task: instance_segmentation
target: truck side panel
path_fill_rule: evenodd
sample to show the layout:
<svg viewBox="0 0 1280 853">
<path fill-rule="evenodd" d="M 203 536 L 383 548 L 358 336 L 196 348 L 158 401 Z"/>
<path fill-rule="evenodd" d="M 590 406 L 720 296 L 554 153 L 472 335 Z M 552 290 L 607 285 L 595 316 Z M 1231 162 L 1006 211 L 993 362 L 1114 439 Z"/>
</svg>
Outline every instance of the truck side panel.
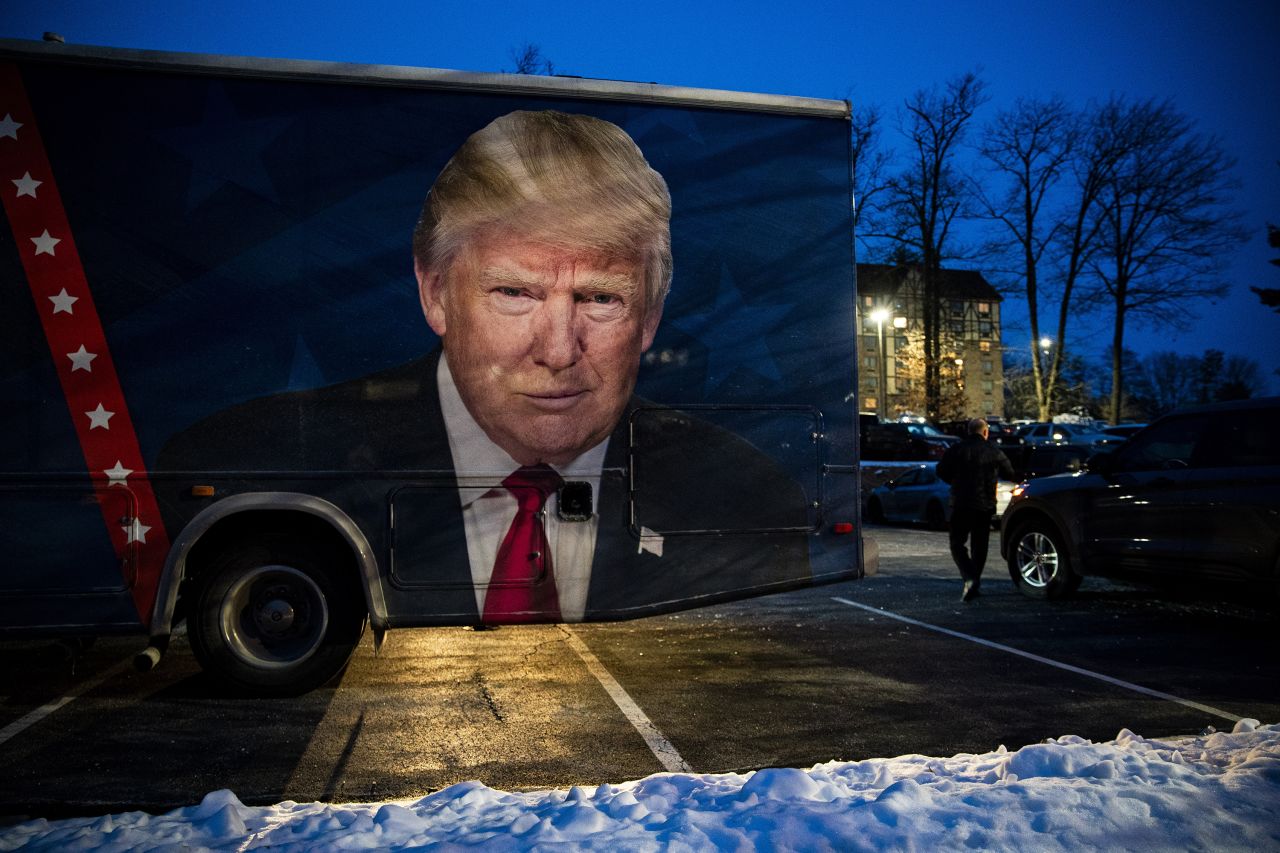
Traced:
<svg viewBox="0 0 1280 853">
<path fill-rule="evenodd" d="M 362 85 L 360 80 L 283 79 L 15 57 L 6 62 L 0 94 L 0 155 L 9 228 L 0 229 L 0 306 L 8 331 L 0 339 L 0 430 L 10 447 L 0 464 L 6 578 L 0 584 L 0 618 L 7 627 L 148 624 L 168 546 L 198 512 L 226 496 L 258 492 L 311 494 L 333 504 L 358 525 L 379 568 L 383 625 L 471 623 L 483 601 L 456 513 L 467 488 L 489 489 L 493 471 L 454 469 L 434 394 L 439 342 L 422 318 L 409 239 L 429 186 L 461 143 L 494 118 L 519 109 L 589 114 L 623 127 L 671 189 L 674 280 L 653 345 L 641 360 L 635 394 L 593 487 L 599 533 L 584 618 L 621 618 L 859 575 L 860 536 L 832 533 L 834 522 L 857 522 L 853 421 L 854 319 L 847 122 L 839 117 L 547 94 Z M 29 212 L 55 194 L 62 219 L 36 221 Z M 48 324 L 74 318 L 83 342 Z M 79 268 L 48 278 L 46 261 Z M 38 132 L 41 161 L 24 148 Z"/>
</svg>

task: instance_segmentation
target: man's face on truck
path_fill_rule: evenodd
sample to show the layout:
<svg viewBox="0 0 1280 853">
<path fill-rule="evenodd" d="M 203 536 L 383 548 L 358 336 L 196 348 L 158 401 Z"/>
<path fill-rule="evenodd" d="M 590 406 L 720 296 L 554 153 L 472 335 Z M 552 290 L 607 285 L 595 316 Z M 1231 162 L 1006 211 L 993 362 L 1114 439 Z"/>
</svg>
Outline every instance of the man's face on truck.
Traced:
<svg viewBox="0 0 1280 853">
<path fill-rule="evenodd" d="M 592 250 L 554 246 L 506 230 L 494 229 L 483 233 L 463 250 L 443 276 L 419 270 L 420 287 L 428 323 L 440 337 L 458 390 L 470 413 L 488 436 L 523 466 L 538 463 L 565 464 L 610 436 L 633 390 L 641 356 L 651 345 L 661 314 L 661 308 L 645 309 L 643 266 L 636 260 L 611 257 Z"/>
</svg>

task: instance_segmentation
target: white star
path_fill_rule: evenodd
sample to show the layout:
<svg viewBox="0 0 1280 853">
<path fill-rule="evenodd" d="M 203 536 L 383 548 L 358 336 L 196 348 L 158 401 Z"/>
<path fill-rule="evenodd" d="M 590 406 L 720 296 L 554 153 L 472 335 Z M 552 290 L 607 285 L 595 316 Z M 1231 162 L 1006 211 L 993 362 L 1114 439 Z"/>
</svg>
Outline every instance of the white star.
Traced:
<svg viewBox="0 0 1280 853">
<path fill-rule="evenodd" d="M 12 119 L 11 114 L 6 114 L 3 120 L 0 120 L 0 137 L 7 137 L 17 140 L 17 130 L 24 125 L 17 122 Z"/>
<path fill-rule="evenodd" d="M 85 413 L 89 418 L 91 423 L 90 429 L 99 428 L 110 429 L 108 421 L 116 413 L 105 410 L 104 406 L 100 403 L 96 409 Z"/>
<path fill-rule="evenodd" d="M 73 314 L 73 304 L 78 301 L 78 297 L 74 297 L 69 295 L 64 287 L 58 295 L 48 297 L 49 300 L 54 303 L 54 308 L 53 313 L 64 313 Z"/>
<path fill-rule="evenodd" d="M 17 197 L 28 196 L 36 198 L 36 188 L 44 182 L 32 178 L 29 172 L 26 172 L 22 178 L 11 181 L 17 188 Z"/>
<path fill-rule="evenodd" d="M 91 364 L 92 360 L 96 358 L 97 354 L 87 352 L 85 346 L 82 345 L 77 352 L 67 354 L 67 356 L 72 362 L 72 372 L 79 370 L 83 370 L 87 372 L 92 372 Z"/>
<path fill-rule="evenodd" d="M 130 524 L 121 526 L 127 536 L 127 544 L 138 542 L 146 545 L 146 533 L 152 529 L 150 526 L 142 525 L 139 518 L 132 518 Z"/>
<path fill-rule="evenodd" d="M 117 460 L 114 467 L 110 469 L 104 469 L 103 473 L 107 475 L 109 479 L 109 485 L 113 486 L 118 485 L 124 485 L 127 478 L 134 470 L 123 468 L 121 461 Z"/>
<path fill-rule="evenodd" d="M 54 248 L 62 239 L 52 237 L 46 228 L 41 236 L 29 238 L 36 246 L 36 255 L 42 254 L 55 255 Z"/>
</svg>

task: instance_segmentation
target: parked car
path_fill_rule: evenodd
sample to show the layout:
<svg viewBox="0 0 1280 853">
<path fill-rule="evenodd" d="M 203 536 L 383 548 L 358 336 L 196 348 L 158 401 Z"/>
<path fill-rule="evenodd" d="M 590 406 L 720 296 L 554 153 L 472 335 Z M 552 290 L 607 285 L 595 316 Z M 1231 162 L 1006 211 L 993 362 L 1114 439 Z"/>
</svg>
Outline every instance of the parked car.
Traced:
<svg viewBox="0 0 1280 853">
<path fill-rule="evenodd" d="M 1031 425 L 1022 435 L 1026 443 L 1032 445 L 1069 444 L 1095 448 L 1101 448 L 1107 444 L 1106 436 L 1101 433 L 1082 425 L 1061 423 L 1041 423 Z"/>
<path fill-rule="evenodd" d="M 936 475 L 936 463 L 928 462 L 917 466 L 873 489 L 868 499 L 867 516 L 869 520 L 878 523 L 889 521 L 925 524 L 934 529 L 944 528 L 950 517 L 950 486 Z M 997 506 L 994 524 L 998 522 L 1015 487 L 1013 482 L 1001 481 L 997 484 Z"/>
<path fill-rule="evenodd" d="M 1146 427 L 1146 423 L 1126 423 L 1117 425 L 1103 427 L 1100 431 L 1102 436 L 1101 444 L 1107 447 L 1114 447 L 1124 443 L 1130 438 Z"/>
<path fill-rule="evenodd" d="M 1069 596 L 1087 575 L 1138 577 L 1150 580 L 1248 581 L 1276 591 L 1280 572 L 1280 396 L 1188 409 L 1159 419 L 1111 453 L 1093 456 L 1087 472 L 1036 478 L 1018 489 L 1004 514 L 1001 550 L 1013 581 L 1024 594 L 1035 597 Z"/>
<path fill-rule="evenodd" d="M 866 460 L 891 461 L 923 461 L 940 459 L 949 445 L 957 439 L 938 433 L 936 437 L 932 433 L 919 428 L 925 425 L 911 423 L 889 422 L 865 423 L 861 424 L 861 459 Z"/>
<path fill-rule="evenodd" d="M 928 441 L 940 443 L 949 446 L 960 441 L 960 437 L 946 433 L 927 423 L 909 422 L 905 424 L 910 434 L 917 437 Z"/>
</svg>

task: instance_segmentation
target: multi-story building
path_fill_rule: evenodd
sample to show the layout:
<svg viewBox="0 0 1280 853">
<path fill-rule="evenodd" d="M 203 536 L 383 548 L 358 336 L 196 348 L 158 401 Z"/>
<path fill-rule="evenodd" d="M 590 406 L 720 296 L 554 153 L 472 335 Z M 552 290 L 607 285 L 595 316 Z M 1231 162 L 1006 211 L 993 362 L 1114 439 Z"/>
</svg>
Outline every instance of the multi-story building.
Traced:
<svg viewBox="0 0 1280 853">
<path fill-rule="evenodd" d="M 861 409 L 891 418 L 906 414 L 924 414 L 923 311 L 922 282 L 918 266 L 857 264 L 859 379 Z M 978 271 L 943 269 L 941 285 L 941 323 L 942 375 L 944 408 L 951 408 L 953 417 L 1004 416 L 1000 307 L 1002 297 Z"/>
</svg>

